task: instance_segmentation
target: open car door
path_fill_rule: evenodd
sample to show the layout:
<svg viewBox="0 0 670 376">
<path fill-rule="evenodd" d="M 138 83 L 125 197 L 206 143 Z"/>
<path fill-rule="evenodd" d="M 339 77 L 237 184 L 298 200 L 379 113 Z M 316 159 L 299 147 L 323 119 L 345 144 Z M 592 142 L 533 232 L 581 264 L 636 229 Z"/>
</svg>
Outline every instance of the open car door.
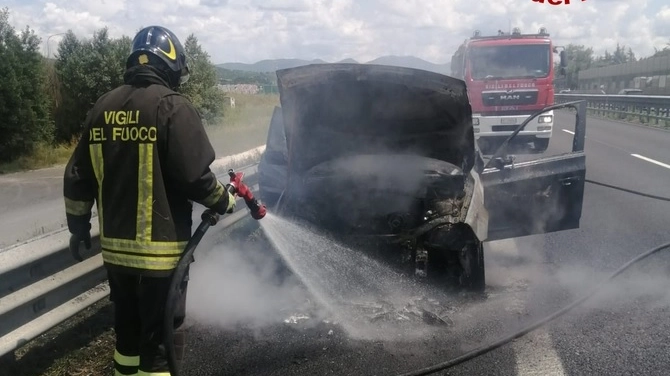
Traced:
<svg viewBox="0 0 670 376">
<path fill-rule="evenodd" d="M 586 117 L 586 103 L 581 101 L 549 106 L 528 118 L 499 149 L 480 173 L 484 189 L 485 205 L 489 213 L 489 228 L 487 240 L 496 240 L 579 228 L 583 202 L 585 175 L 585 157 L 584 148 Z M 567 107 L 575 108 L 577 113 L 572 152 L 531 161 L 514 163 L 504 154 L 509 141 L 533 119 L 546 111 Z"/>
</svg>

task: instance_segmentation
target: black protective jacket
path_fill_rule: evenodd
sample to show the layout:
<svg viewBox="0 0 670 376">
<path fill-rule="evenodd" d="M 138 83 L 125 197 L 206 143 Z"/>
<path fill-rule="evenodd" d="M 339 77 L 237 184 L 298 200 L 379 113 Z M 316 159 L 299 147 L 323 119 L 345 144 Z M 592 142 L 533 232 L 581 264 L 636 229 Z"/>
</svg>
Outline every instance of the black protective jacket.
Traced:
<svg viewBox="0 0 670 376">
<path fill-rule="evenodd" d="M 209 168 L 216 156 L 196 109 L 185 97 L 170 89 L 159 71 L 147 66 L 138 66 L 127 71 L 124 76 L 125 84 L 101 96 L 89 113 L 84 123 L 85 131 L 65 170 L 64 179 L 64 196 L 69 229 L 74 235 L 89 230 L 93 202 L 97 203 L 102 254 L 106 266 L 118 270 L 154 276 L 166 276 L 172 272 L 191 235 L 192 225 L 192 200 L 223 214 L 230 210 L 235 201 Z"/>
</svg>

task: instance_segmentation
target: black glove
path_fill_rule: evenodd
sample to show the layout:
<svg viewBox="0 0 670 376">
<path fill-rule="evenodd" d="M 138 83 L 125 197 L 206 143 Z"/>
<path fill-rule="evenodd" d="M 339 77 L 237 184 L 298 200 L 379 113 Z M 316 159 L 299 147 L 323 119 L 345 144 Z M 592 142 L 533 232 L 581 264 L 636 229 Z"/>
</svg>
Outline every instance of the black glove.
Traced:
<svg viewBox="0 0 670 376">
<path fill-rule="evenodd" d="M 80 254 L 79 249 L 80 242 L 83 241 L 87 250 L 91 250 L 91 239 L 90 232 L 85 232 L 87 233 L 77 235 L 73 233 L 70 238 L 70 242 L 69 247 L 71 252 L 74 259 L 80 262 L 84 260 L 83 259 Z"/>
<path fill-rule="evenodd" d="M 72 235 L 70 236 L 69 248 L 74 259 L 80 262 L 84 260 L 83 259 L 80 254 L 79 249 L 80 243 L 83 241 L 87 250 L 91 250 L 91 237 L 90 232 L 91 226 L 90 222 L 91 214 L 83 216 L 79 216 L 67 215 L 68 228 Z"/>
</svg>

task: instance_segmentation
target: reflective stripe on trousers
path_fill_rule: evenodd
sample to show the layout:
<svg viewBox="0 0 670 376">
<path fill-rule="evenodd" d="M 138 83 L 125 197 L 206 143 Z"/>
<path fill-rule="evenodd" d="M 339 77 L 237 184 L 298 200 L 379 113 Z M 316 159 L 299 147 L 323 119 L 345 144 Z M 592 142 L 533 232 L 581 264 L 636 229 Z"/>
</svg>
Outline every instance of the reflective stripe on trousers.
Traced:
<svg viewBox="0 0 670 376">
<path fill-rule="evenodd" d="M 115 370 L 115 376 L 170 376 L 172 375 L 168 372 L 152 372 L 138 371 L 134 373 L 129 374 L 125 374 L 120 372 L 117 370 Z"/>
<path fill-rule="evenodd" d="M 140 359 L 139 355 L 131 356 L 121 354 L 118 350 L 115 350 L 114 355 L 114 360 L 115 376 L 133 376 L 137 375 L 140 363 Z"/>
<path fill-rule="evenodd" d="M 169 372 L 149 372 L 141 371 L 142 370 L 138 371 L 137 376 L 171 376 Z"/>
</svg>

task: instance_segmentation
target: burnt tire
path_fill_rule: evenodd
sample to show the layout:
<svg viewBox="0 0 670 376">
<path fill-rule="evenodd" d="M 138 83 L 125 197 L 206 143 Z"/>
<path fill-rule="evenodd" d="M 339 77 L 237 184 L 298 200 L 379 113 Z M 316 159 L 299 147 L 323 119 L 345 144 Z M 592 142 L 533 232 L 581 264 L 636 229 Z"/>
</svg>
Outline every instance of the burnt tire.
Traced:
<svg viewBox="0 0 670 376">
<path fill-rule="evenodd" d="M 462 272 L 459 280 L 461 288 L 471 292 L 479 293 L 484 292 L 486 286 L 485 281 L 485 271 L 483 245 L 480 241 L 474 244 L 468 245 L 466 249 L 463 253 L 461 259 Z"/>
</svg>

